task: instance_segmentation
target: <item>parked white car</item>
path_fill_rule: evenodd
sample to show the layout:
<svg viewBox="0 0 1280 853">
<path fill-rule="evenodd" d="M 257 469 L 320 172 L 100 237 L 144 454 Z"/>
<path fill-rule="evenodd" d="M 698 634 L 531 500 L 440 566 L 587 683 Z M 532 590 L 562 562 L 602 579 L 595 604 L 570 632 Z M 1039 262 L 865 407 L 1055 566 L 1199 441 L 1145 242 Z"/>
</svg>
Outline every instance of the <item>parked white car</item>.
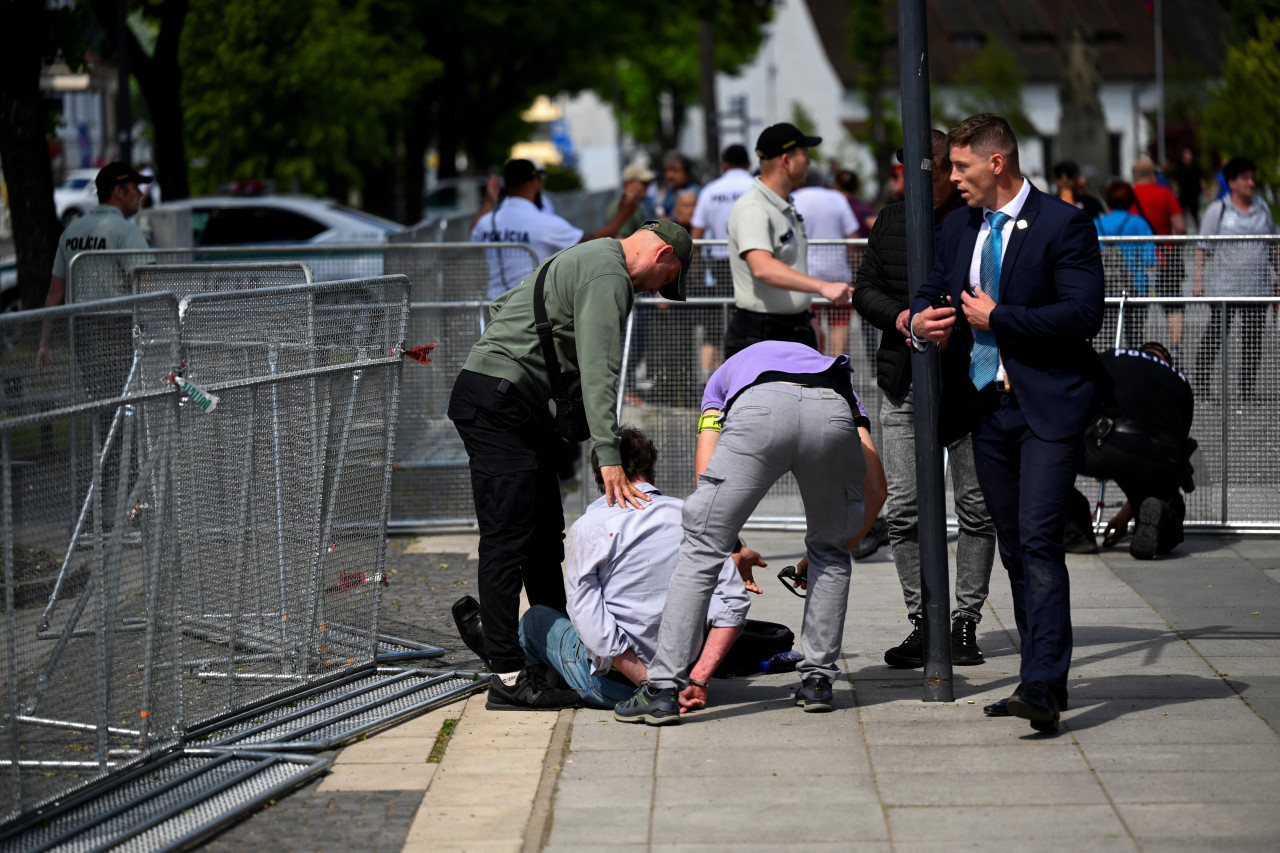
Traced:
<svg viewBox="0 0 1280 853">
<path fill-rule="evenodd" d="M 389 234 L 403 230 L 400 224 L 323 199 L 297 196 L 212 196 L 169 202 L 141 210 L 136 217 L 138 225 L 155 248 L 191 246 L 195 247 L 383 244 Z M 335 280 L 382 274 L 381 253 L 365 255 L 339 254 L 308 256 L 288 255 L 289 259 L 306 260 L 311 265 L 317 280 Z M 183 224 L 180 236 L 157 241 L 160 231 L 172 236 L 174 229 L 165 227 L 161 220 L 184 221 L 188 212 L 190 217 L 189 238 Z"/>
<path fill-rule="evenodd" d="M 74 169 L 67 174 L 62 184 L 55 188 L 54 196 L 57 215 L 63 229 L 98 204 L 96 187 L 94 182 L 99 170 L 95 169 Z"/>
</svg>

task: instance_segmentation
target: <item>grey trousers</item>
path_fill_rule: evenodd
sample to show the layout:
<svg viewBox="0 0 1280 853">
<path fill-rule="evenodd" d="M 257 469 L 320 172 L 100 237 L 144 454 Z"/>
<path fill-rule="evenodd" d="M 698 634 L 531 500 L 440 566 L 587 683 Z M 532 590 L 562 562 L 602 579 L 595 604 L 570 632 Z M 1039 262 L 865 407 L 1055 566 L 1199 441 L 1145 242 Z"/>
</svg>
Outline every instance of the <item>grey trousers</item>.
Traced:
<svg viewBox="0 0 1280 853">
<path fill-rule="evenodd" d="M 889 538 L 909 617 L 914 620 L 919 617 L 921 605 L 921 575 L 918 521 L 913 391 L 909 391 L 899 404 L 885 397 L 881 405 L 882 445 L 880 449 L 888 487 L 885 515 Z M 996 547 L 995 529 L 977 480 L 971 437 L 966 436 L 949 447 L 949 462 L 959 534 L 954 582 L 956 607 L 951 616 L 980 621 L 982 608 L 987 596 Z"/>
<path fill-rule="evenodd" d="M 862 482 L 866 469 L 859 436 L 848 404 L 831 390 L 768 382 L 745 390 L 737 399 L 727 417 L 718 445 L 694 492 L 683 504 L 683 536 L 676 569 L 671 579 L 660 628 L 656 657 L 649 667 L 649 682 L 657 688 L 684 687 L 696 656 L 717 576 L 744 523 L 775 481 L 790 471 L 799 485 L 807 522 L 808 588 L 800 643 L 805 656 L 799 667 L 803 678 L 815 673 L 835 679 L 850 585 L 851 559 L 845 543 L 863 524 Z"/>
</svg>

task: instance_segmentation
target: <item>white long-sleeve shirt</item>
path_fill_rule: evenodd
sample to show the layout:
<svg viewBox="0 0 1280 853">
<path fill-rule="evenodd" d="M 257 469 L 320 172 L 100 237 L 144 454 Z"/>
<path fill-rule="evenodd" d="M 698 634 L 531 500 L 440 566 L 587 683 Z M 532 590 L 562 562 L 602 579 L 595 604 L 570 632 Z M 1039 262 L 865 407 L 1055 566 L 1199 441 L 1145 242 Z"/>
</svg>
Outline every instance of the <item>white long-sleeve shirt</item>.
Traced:
<svg viewBox="0 0 1280 853">
<path fill-rule="evenodd" d="M 591 657 L 595 674 L 609 672 L 612 659 L 630 649 L 648 666 L 656 653 L 659 627 L 671 575 L 675 569 L 682 532 L 681 524 L 682 500 L 663 495 L 648 482 L 637 487 L 654 497 L 642 511 L 619 505 L 609 507 L 604 497 L 598 498 L 569 530 L 566 540 L 565 584 L 568 614 Z M 749 602 L 743 581 L 731 559 L 725 559 L 706 619 L 709 627 L 735 627 L 744 624 Z"/>
</svg>

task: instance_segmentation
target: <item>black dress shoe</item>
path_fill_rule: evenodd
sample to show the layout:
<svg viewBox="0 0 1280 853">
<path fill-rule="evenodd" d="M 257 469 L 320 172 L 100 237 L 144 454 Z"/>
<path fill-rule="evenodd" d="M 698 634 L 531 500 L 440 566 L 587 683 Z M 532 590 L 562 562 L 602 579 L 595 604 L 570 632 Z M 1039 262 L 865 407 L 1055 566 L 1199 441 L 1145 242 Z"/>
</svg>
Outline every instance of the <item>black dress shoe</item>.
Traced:
<svg viewBox="0 0 1280 853">
<path fill-rule="evenodd" d="M 1008 699 L 1006 698 L 984 706 L 983 711 L 984 715 L 990 717 L 1007 717 L 1012 715 L 1007 706 Z"/>
<path fill-rule="evenodd" d="M 1009 712 L 1013 715 L 1030 721 L 1032 728 L 1042 733 L 1053 733 L 1057 731 L 1060 712 L 1057 698 L 1044 682 L 1036 681 L 1022 687 L 1006 701 Z"/>
<path fill-rule="evenodd" d="M 485 651 L 485 643 L 478 601 L 470 595 L 466 595 L 456 601 L 451 608 L 453 618 L 461 639 L 464 643 L 487 667 L 488 661 Z"/>
</svg>

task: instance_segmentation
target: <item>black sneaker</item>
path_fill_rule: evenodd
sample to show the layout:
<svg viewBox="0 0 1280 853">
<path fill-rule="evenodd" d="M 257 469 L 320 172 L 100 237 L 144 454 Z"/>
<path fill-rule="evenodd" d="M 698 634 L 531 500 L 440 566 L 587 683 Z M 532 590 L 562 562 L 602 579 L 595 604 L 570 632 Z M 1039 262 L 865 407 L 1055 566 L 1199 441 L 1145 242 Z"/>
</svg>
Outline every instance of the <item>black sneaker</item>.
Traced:
<svg viewBox="0 0 1280 853">
<path fill-rule="evenodd" d="M 1067 553 L 1082 554 L 1093 554 L 1100 553 L 1095 534 L 1091 529 L 1080 531 L 1080 532 L 1064 544 L 1064 549 Z"/>
<path fill-rule="evenodd" d="M 552 687 L 534 671 L 526 668 L 520 671 L 514 685 L 507 687 L 498 675 L 491 676 L 486 708 L 495 711 L 522 710 L 526 711 L 555 710 L 579 707 L 582 700 L 576 691 Z"/>
<path fill-rule="evenodd" d="M 912 618 L 913 630 L 901 644 L 886 651 L 884 659 L 889 666 L 900 668 L 918 668 L 923 666 L 923 639 L 919 618 Z"/>
<path fill-rule="evenodd" d="M 872 524 L 865 535 L 854 546 L 851 551 L 851 555 L 854 560 L 861 560 L 871 557 L 883 546 L 889 543 L 887 524 L 883 518 L 877 518 Z"/>
<path fill-rule="evenodd" d="M 631 698 L 616 705 L 614 717 L 617 721 L 634 723 L 641 722 L 656 726 L 661 725 L 679 724 L 681 720 L 678 698 L 679 692 L 676 688 L 654 688 L 647 684 L 640 687 Z"/>
<path fill-rule="evenodd" d="M 962 617 L 958 617 L 953 620 L 951 635 L 952 655 L 952 664 L 960 666 L 969 666 L 982 664 L 986 661 L 983 654 L 976 642 L 976 621 Z"/>
<path fill-rule="evenodd" d="M 459 599 L 452 605 L 451 612 L 460 637 L 466 646 L 487 666 L 488 661 L 485 651 L 485 643 L 478 601 L 469 594 Z"/>
<path fill-rule="evenodd" d="M 1142 502 L 1138 511 L 1137 522 L 1130 547 L 1130 553 L 1135 559 L 1150 560 L 1156 555 L 1159 537 L 1159 532 L 1164 511 L 1164 504 L 1157 497 L 1149 497 Z"/>
<path fill-rule="evenodd" d="M 804 712 L 832 712 L 833 693 L 831 680 L 825 676 L 815 675 L 807 677 L 797 689 L 795 695 L 795 705 L 803 707 Z"/>
</svg>

